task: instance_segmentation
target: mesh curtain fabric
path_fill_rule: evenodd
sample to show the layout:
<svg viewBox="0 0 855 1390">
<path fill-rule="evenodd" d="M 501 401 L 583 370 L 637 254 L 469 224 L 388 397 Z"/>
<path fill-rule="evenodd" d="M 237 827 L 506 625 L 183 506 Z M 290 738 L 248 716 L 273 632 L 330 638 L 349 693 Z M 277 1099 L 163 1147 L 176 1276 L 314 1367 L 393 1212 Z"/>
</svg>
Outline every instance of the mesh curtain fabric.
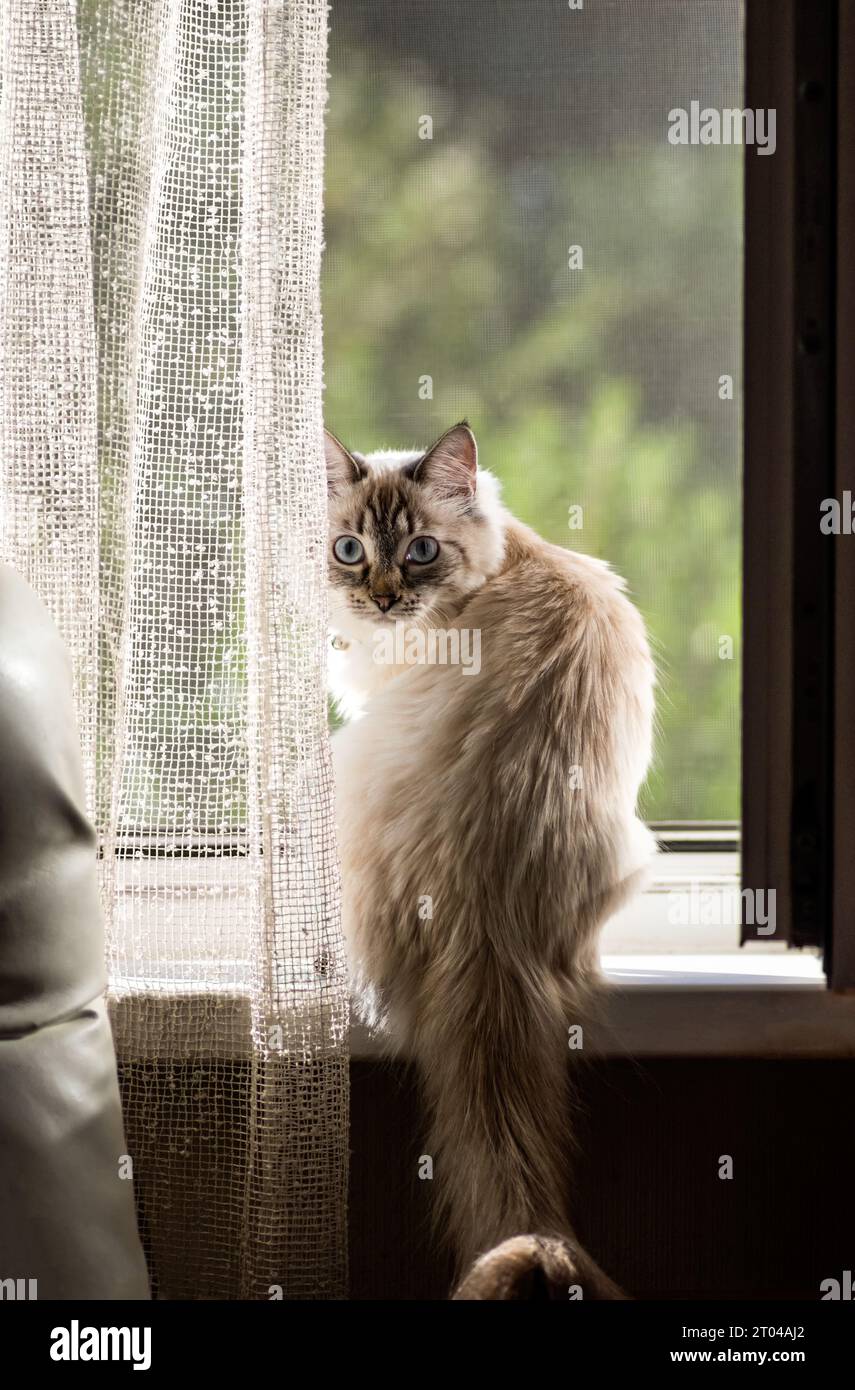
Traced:
<svg viewBox="0 0 855 1390">
<path fill-rule="evenodd" d="M 341 1297 L 346 1287 L 347 1011 L 325 699 L 325 503 L 319 291 L 327 18 L 323 0 L 2 0 L 0 31 L 0 554 L 30 580 L 58 620 L 73 661 L 92 808 L 101 840 L 111 1002 L 141 1227 L 157 1296 L 176 1298 Z"/>
</svg>

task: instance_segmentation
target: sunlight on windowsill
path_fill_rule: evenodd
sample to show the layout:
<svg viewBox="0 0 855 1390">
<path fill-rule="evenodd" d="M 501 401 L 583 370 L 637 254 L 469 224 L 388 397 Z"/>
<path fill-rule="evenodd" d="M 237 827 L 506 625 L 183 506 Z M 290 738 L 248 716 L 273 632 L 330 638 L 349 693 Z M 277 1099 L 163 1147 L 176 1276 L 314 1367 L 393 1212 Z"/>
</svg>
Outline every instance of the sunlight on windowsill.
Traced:
<svg viewBox="0 0 855 1390">
<path fill-rule="evenodd" d="M 586 1033 L 586 1050 L 599 1055 L 797 1056 L 855 1055 L 855 998 L 826 991 L 821 962 L 816 952 L 790 950 L 774 940 L 739 946 L 739 928 L 729 915 L 739 883 L 736 854 L 673 854 L 660 856 L 651 888 L 606 925 L 602 939 L 602 967 L 610 988 L 598 1021 Z M 164 860 L 153 876 L 152 861 L 140 860 L 123 866 L 123 912 L 111 992 L 118 1051 L 123 1058 L 158 1058 L 158 1011 L 187 1010 L 195 1056 L 231 1056 L 230 1039 L 246 1036 L 241 1020 L 251 1006 L 247 943 L 250 926 L 249 865 L 245 859 L 171 860 L 172 884 L 164 884 Z M 310 962 L 283 961 L 291 976 L 282 986 L 294 1003 L 304 994 L 310 1015 L 318 993 Z M 146 924 L 152 914 L 170 925 L 173 947 L 170 960 L 151 958 Z M 357 1024 L 351 1028 L 351 1051 L 356 1058 L 378 1056 L 382 1043 Z"/>
</svg>

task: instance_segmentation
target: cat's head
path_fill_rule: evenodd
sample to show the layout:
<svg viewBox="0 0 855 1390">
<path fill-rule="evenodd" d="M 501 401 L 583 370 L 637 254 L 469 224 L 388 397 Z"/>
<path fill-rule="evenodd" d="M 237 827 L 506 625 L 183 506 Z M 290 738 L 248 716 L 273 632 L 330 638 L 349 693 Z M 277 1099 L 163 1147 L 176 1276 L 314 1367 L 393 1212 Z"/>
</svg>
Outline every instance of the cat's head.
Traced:
<svg viewBox="0 0 855 1390">
<path fill-rule="evenodd" d="M 332 623 L 338 631 L 359 638 L 366 628 L 393 622 L 441 624 L 455 615 L 468 595 L 482 585 L 501 563 L 504 530 L 496 480 L 478 465 L 476 440 L 466 421 L 449 430 L 427 451 L 383 452 L 365 455 L 349 450 L 333 435 L 325 431 L 329 525 L 329 577 Z"/>
</svg>

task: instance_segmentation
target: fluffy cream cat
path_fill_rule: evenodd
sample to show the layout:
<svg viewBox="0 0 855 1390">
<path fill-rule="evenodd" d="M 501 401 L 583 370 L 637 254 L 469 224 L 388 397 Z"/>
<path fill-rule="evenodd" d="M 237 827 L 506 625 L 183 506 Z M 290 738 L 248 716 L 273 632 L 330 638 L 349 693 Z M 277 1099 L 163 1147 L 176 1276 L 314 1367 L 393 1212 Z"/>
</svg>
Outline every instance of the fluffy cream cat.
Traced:
<svg viewBox="0 0 855 1390">
<path fill-rule="evenodd" d="M 327 434 L 333 692 L 352 719 L 333 739 L 346 935 L 358 1006 L 370 1023 L 383 1027 L 418 1064 L 427 1103 L 440 1213 L 461 1270 L 498 1243 L 529 1232 L 549 1240 L 525 1245 L 527 1271 L 542 1249 L 549 1286 L 582 1281 L 587 1297 L 621 1296 L 573 1240 L 568 1209 L 570 1127 L 568 1035 L 597 976 L 597 930 L 640 884 L 654 848 L 651 835 L 635 815 L 636 796 L 650 761 L 654 674 L 642 621 L 605 563 L 546 543 L 503 509 L 496 480 L 478 464 L 475 438 L 465 422 L 452 428 L 428 451 L 358 455 Z M 506 1267 L 474 1293 L 471 1274 L 460 1296 L 484 1297 L 513 1280 Z M 455 661 L 455 654 L 473 650 L 477 638 L 479 663 Z"/>
</svg>

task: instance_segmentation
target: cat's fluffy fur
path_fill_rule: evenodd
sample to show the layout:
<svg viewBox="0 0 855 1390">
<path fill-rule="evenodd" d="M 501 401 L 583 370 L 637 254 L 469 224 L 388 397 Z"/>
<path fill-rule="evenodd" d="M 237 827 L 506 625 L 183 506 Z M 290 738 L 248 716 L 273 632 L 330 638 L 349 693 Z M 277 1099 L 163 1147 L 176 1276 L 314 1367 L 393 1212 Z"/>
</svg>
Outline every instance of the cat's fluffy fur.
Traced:
<svg viewBox="0 0 855 1390">
<path fill-rule="evenodd" d="M 526 1232 L 572 1240 L 568 1209 L 568 1029 L 578 1021 L 597 971 L 597 930 L 640 884 L 652 854 L 653 838 L 635 815 L 636 796 L 650 761 L 654 674 L 642 621 L 611 569 L 598 560 L 548 544 L 503 509 L 496 481 L 477 464 L 475 440 L 464 422 L 427 451 L 356 456 L 328 435 L 331 612 L 336 641 L 334 686 L 347 708 L 361 713 L 333 739 L 346 934 L 359 1006 L 418 1061 L 429 1113 L 436 1197 L 461 1270 L 489 1247 Z M 481 630 L 481 671 L 476 677 L 452 665 L 378 666 L 372 659 L 372 632 L 395 622 Z M 435 570 L 406 560 L 411 536 L 427 534 L 441 544 Z M 365 550 L 362 566 L 340 565 L 331 552 L 337 536 L 357 536 Z M 393 601 L 384 616 L 377 598 Z"/>
</svg>

